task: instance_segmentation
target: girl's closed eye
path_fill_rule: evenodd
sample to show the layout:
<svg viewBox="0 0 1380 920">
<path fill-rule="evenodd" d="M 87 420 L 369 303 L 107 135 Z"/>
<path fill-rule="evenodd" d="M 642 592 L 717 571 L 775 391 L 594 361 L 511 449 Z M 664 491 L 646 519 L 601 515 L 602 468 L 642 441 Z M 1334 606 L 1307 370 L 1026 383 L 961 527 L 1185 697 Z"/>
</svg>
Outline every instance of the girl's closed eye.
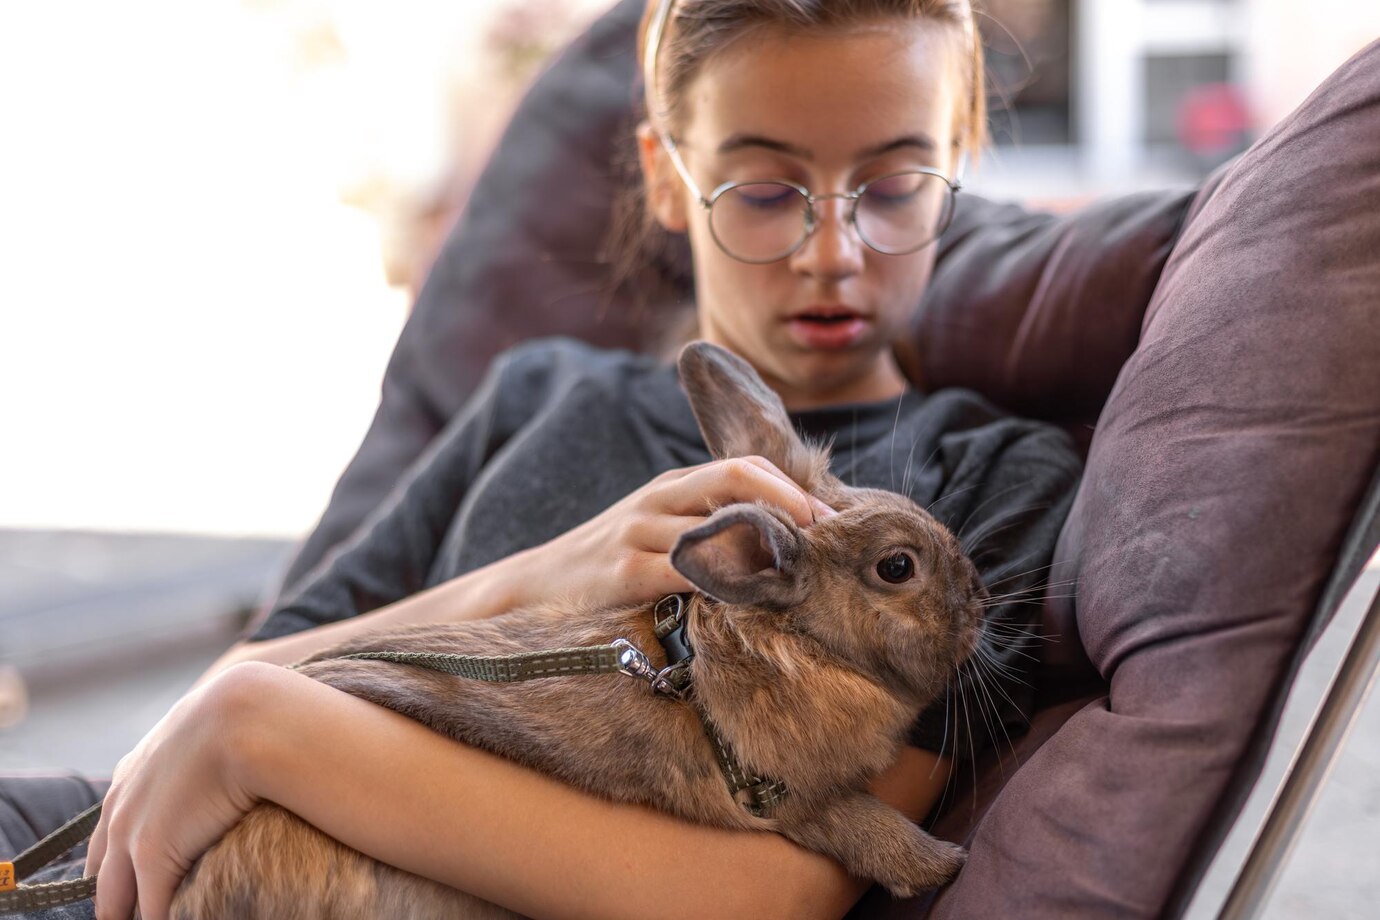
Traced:
<svg viewBox="0 0 1380 920">
<path fill-rule="evenodd" d="M 887 207 L 900 206 L 915 201 L 921 194 L 926 182 L 926 173 L 907 172 L 899 174 L 883 176 L 869 182 L 863 195 L 863 204 Z"/>
<path fill-rule="evenodd" d="M 804 201 L 797 190 L 778 181 L 764 181 L 735 187 L 725 194 L 736 195 L 743 204 L 754 210 L 770 211 L 794 209 L 802 205 Z"/>
</svg>

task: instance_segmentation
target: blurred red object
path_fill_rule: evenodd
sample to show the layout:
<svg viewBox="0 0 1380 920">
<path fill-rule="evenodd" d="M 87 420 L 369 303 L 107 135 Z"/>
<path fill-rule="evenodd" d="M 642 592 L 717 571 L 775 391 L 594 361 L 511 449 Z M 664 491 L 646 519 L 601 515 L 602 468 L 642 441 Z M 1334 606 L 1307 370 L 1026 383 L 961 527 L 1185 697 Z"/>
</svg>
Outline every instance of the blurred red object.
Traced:
<svg viewBox="0 0 1380 920">
<path fill-rule="evenodd" d="M 1250 114 L 1243 94 L 1237 86 L 1227 83 L 1214 83 L 1197 86 L 1184 95 L 1179 107 L 1177 122 L 1177 132 L 1183 147 L 1198 156 L 1214 156 L 1244 148 L 1251 125 Z"/>
</svg>

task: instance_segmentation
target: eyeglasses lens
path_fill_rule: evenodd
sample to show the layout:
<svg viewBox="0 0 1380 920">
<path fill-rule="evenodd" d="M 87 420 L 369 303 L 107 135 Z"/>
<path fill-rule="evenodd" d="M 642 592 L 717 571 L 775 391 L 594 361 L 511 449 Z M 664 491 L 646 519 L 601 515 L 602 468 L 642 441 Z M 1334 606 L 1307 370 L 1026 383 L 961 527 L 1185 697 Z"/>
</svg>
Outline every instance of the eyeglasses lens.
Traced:
<svg viewBox="0 0 1380 920">
<path fill-rule="evenodd" d="M 942 178 L 926 173 L 911 172 L 884 177 L 868 184 L 859 201 L 856 216 L 857 229 L 864 242 L 879 252 L 897 254 L 915 251 L 937 238 L 946 226 L 952 203 L 952 190 Z"/>
<path fill-rule="evenodd" d="M 793 187 L 775 182 L 741 184 L 727 189 L 716 198 L 710 213 L 710 228 L 717 242 L 730 255 L 749 262 L 763 262 L 781 258 L 797 247 L 806 235 L 808 204 L 806 197 Z"/>
<path fill-rule="evenodd" d="M 710 229 L 717 243 L 731 256 L 747 262 L 770 262 L 784 257 L 799 247 L 809 233 L 809 201 L 797 188 L 777 182 L 754 182 L 728 187 L 715 198 L 709 215 Z M 939 236 L 952 214 L 952 191 L 945 179 L 926 173 L 908 172 L 883 177 L 868 183 L 857 203 L 856 220 L 858 233 L 865 244 L 883 253 L 902 254 L 918 250 Z"/>
</svg>

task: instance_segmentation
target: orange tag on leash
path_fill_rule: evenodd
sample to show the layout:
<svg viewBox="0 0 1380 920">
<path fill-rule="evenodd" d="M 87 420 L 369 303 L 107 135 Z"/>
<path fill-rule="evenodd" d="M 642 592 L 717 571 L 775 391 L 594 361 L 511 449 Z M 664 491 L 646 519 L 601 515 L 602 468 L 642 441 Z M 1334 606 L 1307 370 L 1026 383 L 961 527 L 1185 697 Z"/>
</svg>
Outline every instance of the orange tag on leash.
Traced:
<svg viewBox="0 0 1380 920">
<path fill-rule="evenodd" d="M 0 892 L 4 892 L 13 890 L 18 886 L 15 877 L 13 862 L 0 862 Z"/>
</svg>

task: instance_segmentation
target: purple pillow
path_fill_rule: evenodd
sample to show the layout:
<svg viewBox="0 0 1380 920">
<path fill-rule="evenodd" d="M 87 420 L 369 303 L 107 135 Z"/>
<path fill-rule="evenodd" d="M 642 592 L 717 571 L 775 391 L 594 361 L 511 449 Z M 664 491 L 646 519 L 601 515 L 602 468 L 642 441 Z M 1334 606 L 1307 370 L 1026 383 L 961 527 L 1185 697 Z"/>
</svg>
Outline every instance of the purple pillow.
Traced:
<svg viewBox="0 0 1380 920">
<path fill-rule="evenodd" d="M 1136 347 L 1145 310 L 1195 192 L 1167 190 L 1129 195 L 1097 202 L 1066 215 L 1030 213 L 1012 205 L 975 207 L 958 212 L 944 239 L 932 280 L 905 341 L 897 344 L 897 355 L 908 377 L 929 388 L 958 386 L 976 389 L 1012 413 L 1062 424 L 1086 452 L 1096 421 L 1120 369 Z"/>
</svg>

